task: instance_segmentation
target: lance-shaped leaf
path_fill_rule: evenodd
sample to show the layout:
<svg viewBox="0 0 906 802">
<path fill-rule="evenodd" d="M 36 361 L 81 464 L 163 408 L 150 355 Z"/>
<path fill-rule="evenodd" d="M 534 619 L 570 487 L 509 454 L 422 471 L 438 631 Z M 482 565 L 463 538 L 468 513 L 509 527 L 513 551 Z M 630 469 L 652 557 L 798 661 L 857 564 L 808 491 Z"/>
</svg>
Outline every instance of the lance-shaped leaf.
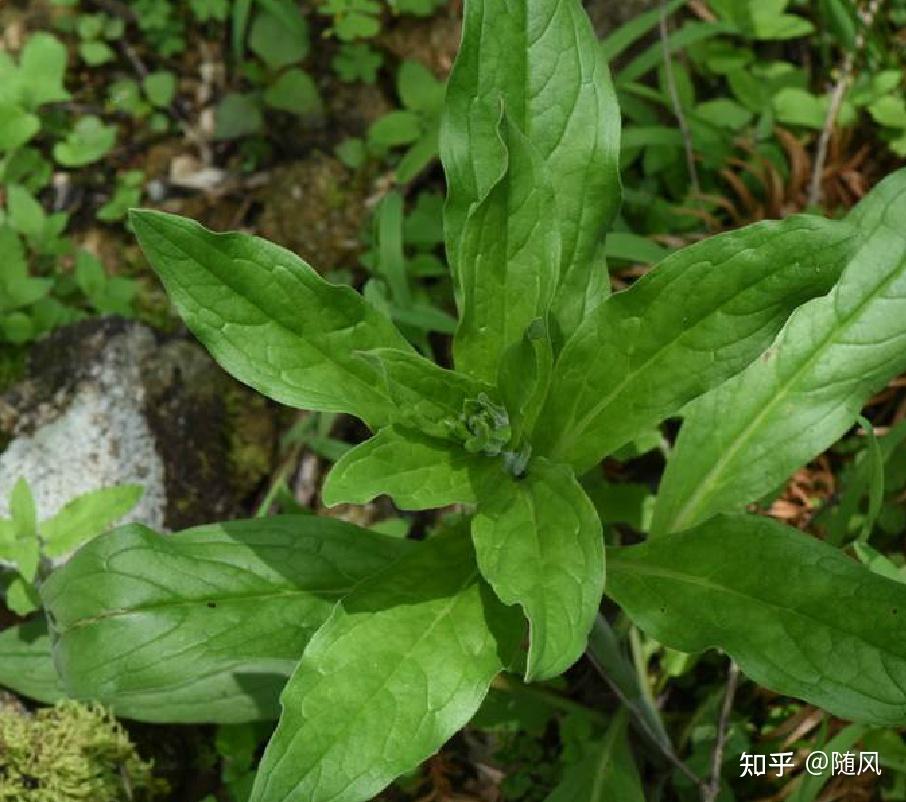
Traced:
<svg viewBox="0 0 906 802">
<path fill-rule="evenodd" d="M 397 427 L 387 427 L 370 439 L 347 452 L 335 463 L 322 489 L 322 500 L 328 506 L 344 503 L 364 504 L 383 494 L 390 496 L 398 508 L 405 510 L 419 510 L 432 509 L 456 503 L 474 503 L 475 496 L 472 484 L 473 473 L 482 469 L 485 458 L 468 453 L 460 445 Z"/>
<path fill-rule="evenodd" d="M 544 802 L 635 802 L 646 802 L 638 772 L 627 737 L 627 720 L 625 708 L 621 708 L 603 738 L 593 740 L 585 744 L 583 757 L 575 764 L 565 768 L 561 782 Z"/>
<path fill-rule="evenodd" d="M 329 616 L 335 604 L 364 579 L 404 554 L 409 543 L 370 532 L 340 521 L 303 516 L 287 516 L 198 527 L 165 537 L 141 526 L 125 526 L 90 542 L 44 584 L 42 594 L 55 638 L 55 659 L 67 691 L 76 697 L 96 699 L 112 706 L 120 716 L 150 721 L 183 722 L 201 721 L 236 722 L 277 717 L 277 697 L 311 636 Z"/>
<path fill-rule="evenodd" d="M 767 688 L 805 700 L 843 718 L 882 725 L 906 724 L 906 630 L 901 623 L 906 611 L 906 586 L 875 574 L 824 543 L 764 517 L 721 515 L 694 529 L 648 541 L 642 545 L 608 550 L 608 593 L 639 626 L 665 645 L 690 653 L 717 646 L 732 656 L 749 677 Z"/>
<path fill-rule="evenodd" d="M 372 364 L 356 356 L 356 352 L 385 347 L 408 350 L 408 344 L 392 323 L 351 288 L 327 283 L 295 254 L 264 240 L 241 233 L 214 234 L 191 220 L 155 211 L 131 211 L 130 220 L 143 251 L 162 280 L 179 313 L 196 336 L 228 372 L 268 396 L 291 406 L 354 414 L 374 428 L 389 422 L 393 411 Z"/>
<path fill-rule="evenodd" d="M 906 169 L 887 178 L 851 215 L 863 243 L 832 292 L 801 307 L 794 313 L 772 346 L 740 375 L 695 402 L 689 412 L 662 483 L 653 521 L 654 532 L 677 531 L 694 525 L 718 512 L 737 510 L 776 487 L 786 476 L 834 443 L 853 424 L 864 402 L 906 367 Z"/>
<path fill-rule="evenodd" d="M 714 237 L 671 255 L 630 288 L 607 299 L 582 325 L 559 357 L 535 439 L 536 450 L 556 461 L 569 462 L 581 473 L 664 418 L 678 412 L 689 401 L 739 372 L 768 346 L 791 312 L 802 303 L 831 289 L 855 247 L 855 231 L 847 224 L 799 215 L 780 222 L 765 222 Z"/>
<path fill-rule="evenodd" d="M 560 283 L 568 289 L 556 313 L 564 339 L 590 306 L 607 292 L 607 278 L 601 255 L 604 234 L 619 205 L 619 112 L 603 54 L 580 2 L 576 0 L 468 0 L 465 5 L 462 43 L 448 86 L 439 147 L 447 178 L 448 200 L 445 212 L 445 230 L 448 255 L 458 282 L 467 266 L 459 243 L 470 208 L 483 200 L 502 175 L 507 155 L 498 133 L 501 105 L 510 120 L 528 139 L 547 167 L 554 194 L 551 223 L 561 235 Z"/>
<path fill-rule="evenodd" d="M 40 617 L 5 629 L 0 634 L 0 686 L 38 701 L 50 704 L 67 697 L 53 663 L 50 638 L 44 618 Z"/>
<path fill-rule="evenodd" d="M 126 514 L 138 503 L 145 489 L 138 485 L 117 485 L 85 493 L 69 502 L 51 518 L 40 523 L 39 531 L 44 543 L 44 555 L 53 558 L 67 554 L 92 537 L 98 534 Z"/>
<path fill-rule="evenodd" d="M 484 199 L 472 209 L 465 224 L 460 247 L 459 294 L 460 321 L 453 341 L 456 368 L 491 384 L 496 380 L 501 354 L 519 342 L 531 321 L 547 316 L 558 283 L 560 242 L 555 220 L 551 216 L 554 200 L 544 167 L 530 143 L 505 115 L 501 129 L 508 155 L 506 172 Z"/>
<path fill-rule="evenodd" d="M 560 674 L 575 662 L 583 652 L 600 603 L 604 585 L 604 551 L 601 525 L 594 507 L 568 467 L 539 458 L 531 461 L 525 477 L 514 479 L 500 472 L 488 476 L 477 488 L 479 507 L 472 523 L 472 534 L 481 571 L 503 603 L 521 605 L 530 623 L 530 645 L 525 679 L 546 679 Z"/>
<path fill-rule="evenodd" d="M 375 349 L 359 356 L 377 366 L 387 394 L 394 404 L 393 421 L 435 437 L 448 438 L 455 437 L 458 422 L 467 400 L 477 398 L 481 393 L 489 394 L 494 392 L 493 387 L 460 372 L 445 369 L 414 352 L 395 349 Z"/>
<path fill-rule="evenodd" d="M 504 608 L 480 579 L 466 532 L 459 531 L 436 536 L 412 550 L 406 557 L 362 585 L 342 603 L 310 643 L 280 699 L 283 709 L 278 727 L 265 752 L 251 798 L 253 802 L 359 802 L 370 799 L 397 776 L 419 765 L 470 719 L 480 705 L 494 676 L 513 659 L 522 630 L 517 612 Z"/>
<path fill-rule="evenodd" d="M 553 352 L 549 332 L 542 319 L 535 319 L 526 329 L 521 338 L 502 354 L 497 379 L 497 386 L 507 410 L 513 431 L 513 442 L 518 445 L 522 442 L 522 438 L 530 435 L 543 406 L 549 388 L 553 364 Z"/>
</svg>

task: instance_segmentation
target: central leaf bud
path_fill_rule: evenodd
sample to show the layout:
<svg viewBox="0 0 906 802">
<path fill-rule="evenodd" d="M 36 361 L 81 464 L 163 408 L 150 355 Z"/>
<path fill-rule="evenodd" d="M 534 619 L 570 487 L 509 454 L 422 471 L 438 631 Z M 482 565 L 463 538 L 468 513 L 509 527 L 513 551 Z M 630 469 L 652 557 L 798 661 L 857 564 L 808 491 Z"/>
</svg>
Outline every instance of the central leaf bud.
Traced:
<svg viewBox="0 0 906 802">
<path fill-rule="evenodd" d="M 457 437 L 463 442 L 465 449 L 471 453 L 480 453 L 490 456 L 496 456 L 502 453 L 512 436 L 509 417 L 505 407 L 492 401 L 485 393 L 481 393 L 475 398 L 466 399 L 463 404 L 463 410 L 454 426 Z"/>
</svg>

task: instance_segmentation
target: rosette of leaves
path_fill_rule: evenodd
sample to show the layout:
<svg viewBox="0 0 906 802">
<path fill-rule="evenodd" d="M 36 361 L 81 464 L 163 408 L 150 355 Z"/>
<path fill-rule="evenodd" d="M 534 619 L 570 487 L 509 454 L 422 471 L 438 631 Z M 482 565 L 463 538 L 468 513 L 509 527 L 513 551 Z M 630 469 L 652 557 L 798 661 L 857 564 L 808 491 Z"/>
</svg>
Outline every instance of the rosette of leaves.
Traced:
<svg viewBox="0 0 906 802">
<path fill-rule="evenodd" d="M 233 722 L 277 716 L 281 719 L 263 757 L 251 797 L 254 802 L 360 802 L 434 752 L 474 714 L 498 671 L 518 671 L 530 682 L 556 677 L 581 657 L 605 590 L 639 626 L 665 644 L 688 652 L 720 646 L 757 682 L 853 719 L 883 725 L 906 723 L 906 635 L 898 619 L 906 608 L 906 587 L 863 567 L 830 546 L 744 509 L 847 431 L 867 397 L 906 366 L 906 172 L 891 175 L 843 222 L 801 215 L 722 234 L 672 254 L 631 287 L 610 297 L 603 239 L 619 207 L 619 114 L 603 57 L 578 0 L 520 0 L 518 14 L 504 0 L 472 0 L 465 7 L 463 43 L 445 97 L 440 140 L 448 187 L 444 233 L 459 314 L 450 370 L 418 354 L 387 317 L 351 288 L 328 283 L 294 254 L 245 233 L 213 234 L 192 221 L 154 211 L 135 211 L 130 218 L 141 245 L 188 325 L 229 373 L 285 405 L 358 416 L 375 434 L 339 458 L 322 489 L 325 503 L 362 503 L 384 493 L 406 511 L 464 505 L 468 518 L 418 543 L 390 538 L 328 518 L 280 517 L 200 527 L 164 539 L 142 527 L 126 527 L 92 541 L 41 587 L 66 692 L 100 698 L 128 717 L 152 720 Z M 605 546 L 601 521 L 577 478 L 665 418 L 687 417 L 657 504 L 653 537 L 636 546 Z M 619 728 L 607 742 L 624 755 Z"/>
</svg>

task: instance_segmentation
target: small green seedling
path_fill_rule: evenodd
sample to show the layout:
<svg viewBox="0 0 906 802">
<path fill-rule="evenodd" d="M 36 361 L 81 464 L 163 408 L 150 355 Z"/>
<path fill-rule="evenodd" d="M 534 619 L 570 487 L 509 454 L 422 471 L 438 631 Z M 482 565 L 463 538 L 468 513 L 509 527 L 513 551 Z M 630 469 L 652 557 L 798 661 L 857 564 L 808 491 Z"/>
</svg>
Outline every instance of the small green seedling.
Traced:
<svg viewBox="0 0 906 802">
<path fill-rule="evenodd" d="M 367 144 L 372 153 L 379 156 L 386 154 L 390 149 L 405 146 L 407 150 L 396 166 L 396 178 L 403 183 L 410 181 L 428 165 L 437 155 L 439 125 L 444 93 L 444 84 L 433 76 L 427 68 L 414 61 L 404 61 L 400 66 L 397 76 L 397 90 L 402 106 L 376 120 L 370 127 L 367 134 Z"/>
<path fill-rule="evenodd" d="M 294 4 L 285 2 L 261 3 L 262 8 L 255 17 L 248 36 L 249 47 L 259 60 L 243 63 L 243 72 L 254 86 L 253 91 L 228 93 L 216 108 L 215 123 L 215 137 L 222 139 L 237 139 L 262 133 L 264 124 L 264 111 L 268 108 L 291 113 L 304 117 L 320 116 L 323 112 L 323 105 L 317 85 L 311 75 L 298 65 L 308 56 L 310 47 L 308 19 Z"/>
<path fill-rule="evenodd" d="M 140 500 L 143 490 L 137 485 L 114 486 L 87 493 L 72 500 L 53 516 L 39 522 L 34 498 L 25 479 L 20 478 L 12 489 L 9 499 L 10 519 L 0 519 L 0 563 L 14 570 L 6 586 L 6 605 L 17 614 L 23 616 L 41 607 L 36 584 L 46 575 L 50 565 L 63 558 L 100 533 L 131 510 Z"/>
</svg>

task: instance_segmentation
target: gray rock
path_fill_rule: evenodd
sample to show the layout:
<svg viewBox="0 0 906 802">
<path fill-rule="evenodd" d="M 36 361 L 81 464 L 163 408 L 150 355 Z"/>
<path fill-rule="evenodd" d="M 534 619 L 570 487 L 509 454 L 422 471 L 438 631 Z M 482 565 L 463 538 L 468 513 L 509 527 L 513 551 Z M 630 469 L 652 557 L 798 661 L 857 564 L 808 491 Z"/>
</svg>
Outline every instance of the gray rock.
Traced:
<svg viewBox="0 0 906 802">
<path fill-rule="evenodd" d="M 141 502 L 122 522 L 140 522 L 157 529 L 175 529 L 242 514 L 243 502 L 268 471 L 275 438 L 274 411 L 263 399 L 226 376 L 198 345 L 183 338 L 162 339 L 146 326 L 116 318 L 102 318 L 63 327 L 33 348 L 27 378 L 0 397 L 0 439 L 5 435 L 9 443 L 0 455 L 0 516 L 6 516 L 9 491 L 20 476 L 27 478 L 35 496 L 40 519 L 50 517 L 75 496 L 113 484 L 136 483 L 146 488 Z"/>
</svg>

